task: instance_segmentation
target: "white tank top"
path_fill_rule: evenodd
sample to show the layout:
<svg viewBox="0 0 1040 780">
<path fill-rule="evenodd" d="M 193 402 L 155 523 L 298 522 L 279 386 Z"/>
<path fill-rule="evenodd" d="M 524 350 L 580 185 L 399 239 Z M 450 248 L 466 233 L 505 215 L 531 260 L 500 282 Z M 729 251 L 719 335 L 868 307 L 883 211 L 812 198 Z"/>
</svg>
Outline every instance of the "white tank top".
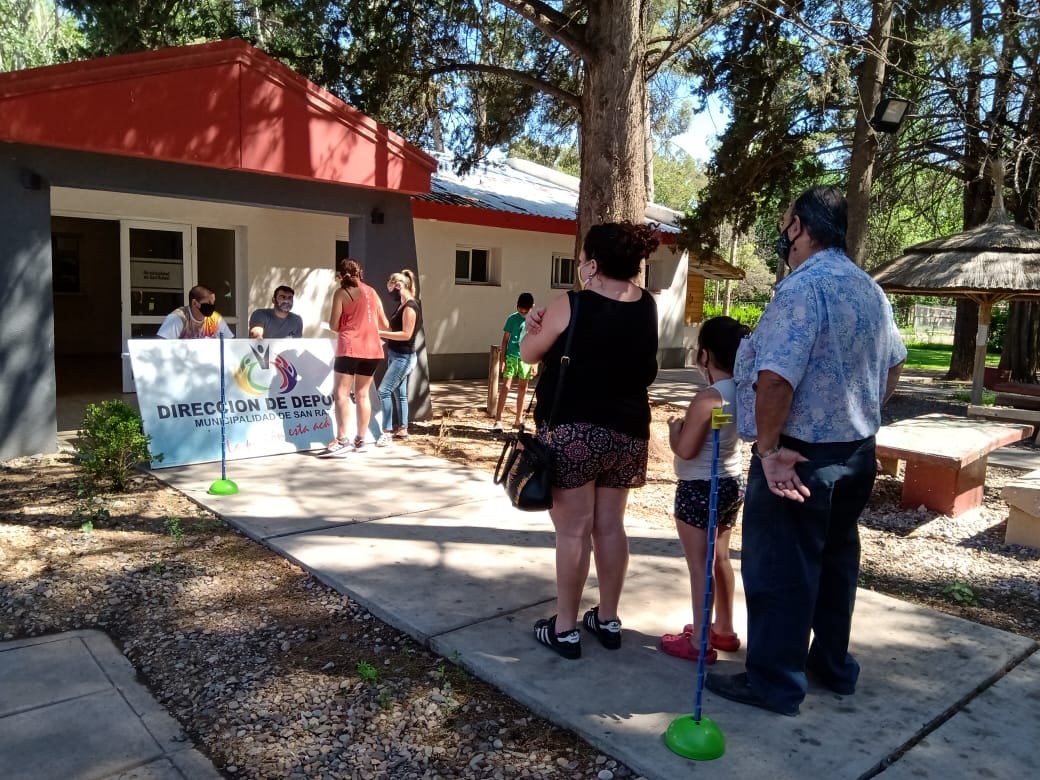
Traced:
<svg viewBox="0 0 1040 780">
<path fill-rule="evenodd" d="M 720 428 L 720 451 L 718 473 L 720 477 L 740 477 L 742 470 L 741 451 L 735 418 L 733 422 Z M 708 434 L 700 451 L 692 459 L 674 458 L 674 469 L 679 480 L 687 481 L 694 480 L 709 480 L 711 476 L 712 444 L 712 433 L 709 427 Z M 736 388 L 734 379 L 723 379 L 711 385 L 722 396 L 723 408 L 727 413 L 735 414 L 736 409 L 735 400 Z"/>
</svg>

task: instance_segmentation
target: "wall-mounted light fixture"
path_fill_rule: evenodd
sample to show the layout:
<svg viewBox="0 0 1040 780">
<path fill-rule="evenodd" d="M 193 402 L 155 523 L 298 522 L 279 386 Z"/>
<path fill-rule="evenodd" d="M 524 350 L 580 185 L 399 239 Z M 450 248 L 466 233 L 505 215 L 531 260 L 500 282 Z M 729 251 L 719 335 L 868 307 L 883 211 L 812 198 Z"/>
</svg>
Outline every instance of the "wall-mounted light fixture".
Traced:
<svg viewBox="0 0 1040 780">
<path fill-rule="evenodd" d="M 379 225 L 383 224 L 385 220 L 385 215 L 383 211 L 378 207 L 374 207 L 371 212 L 370 219 L 372 224 Z"/>
<path fill-rule="evenodd" d="M 883 98 L 878 104 L 869 123 L 872 128 L 878 132 L 893 133 L 897 132 L 908 113 L 911 104 L 909 100 L 897 97 Z"/>
<path fill-rule="evenodd" d="M 21 169 L 19 176 L 21 185 L 24 189 L 36 191 L 43 189 L 44 185 L 43 177 L 34 171 L 27 169 Z"/>
</svg>

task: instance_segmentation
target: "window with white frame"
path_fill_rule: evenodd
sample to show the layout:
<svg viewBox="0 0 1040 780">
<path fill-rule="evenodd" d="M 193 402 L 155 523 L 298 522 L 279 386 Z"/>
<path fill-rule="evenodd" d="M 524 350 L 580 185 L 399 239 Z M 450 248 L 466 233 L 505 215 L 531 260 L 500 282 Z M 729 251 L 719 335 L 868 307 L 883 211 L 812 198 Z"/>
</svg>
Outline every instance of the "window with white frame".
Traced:
<svg viewBox="0 0 1040 780">
<path fill-rule="evenodd" d="M 552 288 L 570 289 L 574 287 L 575 266 L 573 258 L 567 255 L 553 253 L 552 258 L 551 283 Z"/>
<path fill-rule="evenodd" d="M 493 251 L 487 248 L 457 246 L 455 254 L 455 284 L 489 284 L 495 281 L 493 262 Z"/>
</svg>

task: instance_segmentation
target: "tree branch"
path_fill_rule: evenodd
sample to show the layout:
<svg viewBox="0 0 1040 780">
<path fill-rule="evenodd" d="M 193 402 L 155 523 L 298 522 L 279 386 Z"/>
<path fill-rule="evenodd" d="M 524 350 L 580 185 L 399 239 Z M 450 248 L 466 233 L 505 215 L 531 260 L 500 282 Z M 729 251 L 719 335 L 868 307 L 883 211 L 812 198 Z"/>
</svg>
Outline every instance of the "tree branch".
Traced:
<svg viewBox="0 0 1040 780">
<path fill-rule="evenodd" d="M 663 51 L 647 59 L 647 73 L 649 77 L 656 73 L 665 62 L 702 35 L 712 27 L 720 23 L 732 15 L 746 3 L 742 0 L 731 0 L 730 2 L 718 9 L 715 13 L 703 20 L 699 24 L 676 37 L 672 38 Z M 661 39 L 655 39 L 646 43 L 649 50 L 653 44 L 665 42 Z"/>
<path fill-rule="evenodd" d="M 429 77 L 441 74 L 455 72 L 471 72 L 485 73 L 504 77 L 533 88 L 555 98 L 565 104 L 580 111 L 581 107 L 581 101 L 579 96 L 560 87 L 523 71 L 489 64 L 471 63 L 453 63 L 432 68 L 424 71 L 423 75 Z"/>
<path fill-rule="evenodd" d="M 592 53 L 586 45 L 584 24 L 577 21 L 574 16 L 565 15 L 540 0 L 494 0 L 499 4 L 531 22 L 542 32 L 568 49 L 574 56 L 584 60 L 590 60 Z"/>
</svg>

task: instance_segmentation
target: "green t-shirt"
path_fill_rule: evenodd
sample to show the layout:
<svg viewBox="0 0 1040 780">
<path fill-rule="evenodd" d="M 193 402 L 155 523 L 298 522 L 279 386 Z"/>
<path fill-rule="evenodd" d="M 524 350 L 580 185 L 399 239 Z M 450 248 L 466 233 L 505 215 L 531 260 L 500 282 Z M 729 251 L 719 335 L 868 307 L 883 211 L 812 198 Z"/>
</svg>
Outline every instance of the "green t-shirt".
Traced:
<svg viewBox="0 0 1040 780">
<path fill-rule="evenodd" d="M 526 322 L 524 316 L 518 312 L 514 312 L 507 319 L 503 328 L 504 332 L 510 335 L 506 350 L 506 357 L 520 357 L 520 342 L 525 331 Z"/>
</svg>

